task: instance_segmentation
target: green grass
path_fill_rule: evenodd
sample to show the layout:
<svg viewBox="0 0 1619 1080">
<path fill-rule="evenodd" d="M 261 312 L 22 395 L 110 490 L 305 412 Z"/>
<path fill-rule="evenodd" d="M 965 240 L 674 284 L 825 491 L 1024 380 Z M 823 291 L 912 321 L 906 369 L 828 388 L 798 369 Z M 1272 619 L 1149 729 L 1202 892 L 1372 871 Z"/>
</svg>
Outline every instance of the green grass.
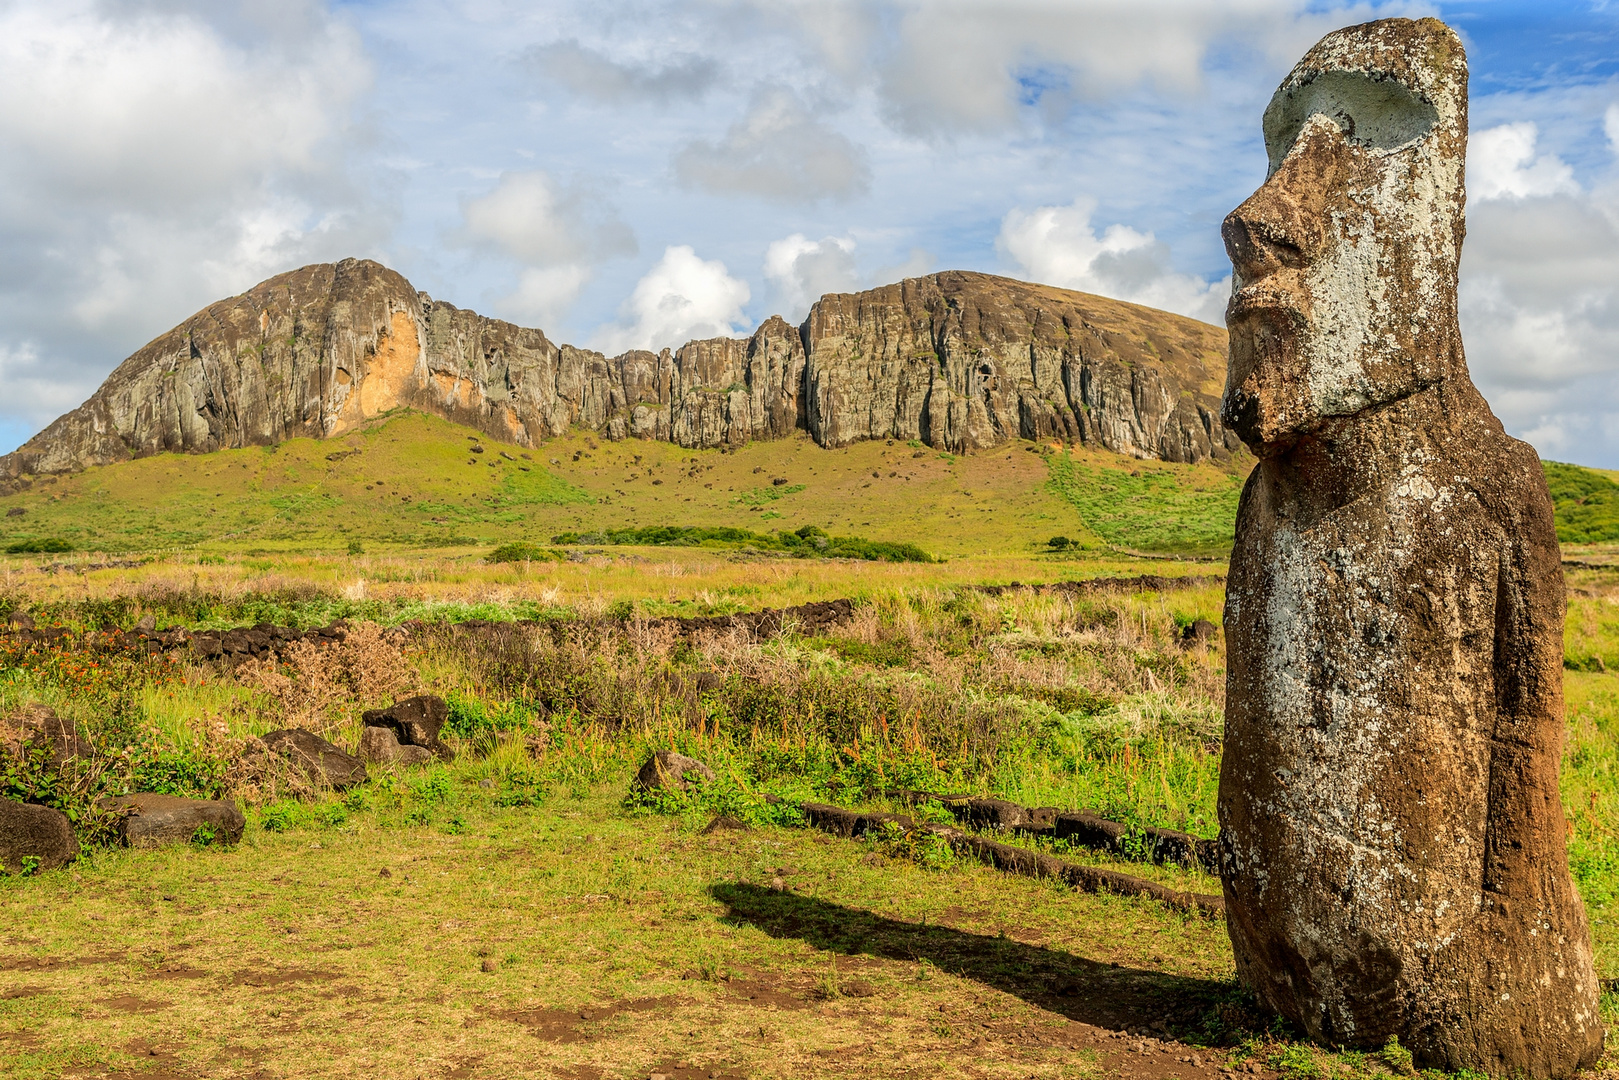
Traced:
<svg viewBox="0 0 1619 1080">
<path fill-rule="evenodd" d="M 609 533 L 669 526 L 771 535 L 811 527 L 855 545 L 838 557 L 866 558 L 853 548 L 866 544 L 911 545 L 939 557 L 1036 552 L 1051 535 L 1082 532 L 1074 503 L 1050 483 L 1050 473 L 1032 444 L 1017 442 L 965 455 L 942 455 L 882 440 L 827 451 L 801 435 L 731 449 L 698 451 L 654 441 L 605 442 L 579 431 L 531 449 L 502 443 L 442 420 L 407 410 L 333 440 L 292 439 L 275 447 L 223 451 L 204 455 L 163 454 L 34 482 L 30 489 L 0 499 L 0 547 L 23 553 L 198 550 L 367 552 L 498 546 L 510 542 L 542 543 L 557 533 Z M 1203 544 L 1199 530 L 1165 537 L 1162 523 L 1146 512 L 1096 524 L 1118 548 L 1160 551 L 1188 542 Z M 1164 490 L 1197 492 L 1236 482 L 1216 468 L 1150 465 L 1151 475 L 1171 478 Z M 1104 452 L 1078 451 L 1072 460 L 1111 482 L 1120 459 Z"/>
<path fill-rule="evenodd" d="M 594 544 L 701 547 L 774 551 L 805 558 L 845 558 L 871 561 L 928 563 L 936 560 L 913 543 L 874 541 L 859 537 L 831 536 L 817 526 L 809 525 L 792 532 L 784 530 L 768 535 L 730 527 L 657 526 L 590 533 L 568 532 L 551 537 L 553 543 L 564 545 Z"/>
<path fill-rule="evenodd" d="M 1077 547 L 1091 546 L 1086 541 L 1134 551 L 1186 554 L 1225 555 L 1233 542 L 1237 506 L 1245 473 L 1221 471 L 1210 466 L 1193 467 L 1154 462 L 1103 464 L 1083 461 L 1061 451 L 1047 456 L 1051 489 L 1074 507 L 1091 537 L 1079 537 Z"/>
<path fill-rule="evenodd" d="M 1547 461 L 1543 463 L 1554 507 L 1558 541 L 1568 544 L 1589 544 L 1619 541 L 1619 484 L 1602 472 L 1574 465 Z"/>
<path fill-rule="evenodd" d="M 171 1075 L 642 1077 L 683 1064 L 729 1077 L 855 1077 L 960 1071 L 988 1078 L 1098 1078 L 1127 1055 L 1090 1022 L 1147 1023 L 1169 1016 L 1190 1037 L 1233 991 L 1223 927 L 1148 904 L 1082 893 L 967 866 L 931 871 L 852 842 L 794 829 L 700 832 L 701 823 L 636 816 L 619 808 L 622 783 L 538 807 L 495 808 L 477 797 L 476 772 L 454 770 L 414 822 L 395 809 L 353 809 L 326 824 L 289 822 L 267 831 L 260 814 L 236 851 L 107 852 L 39 878 L 0 882 L 0 912 L 13 944 L 0 977 L 0 1035 L 7 1075 L 30 1078 L 157 1068 Z"/>
</svg>

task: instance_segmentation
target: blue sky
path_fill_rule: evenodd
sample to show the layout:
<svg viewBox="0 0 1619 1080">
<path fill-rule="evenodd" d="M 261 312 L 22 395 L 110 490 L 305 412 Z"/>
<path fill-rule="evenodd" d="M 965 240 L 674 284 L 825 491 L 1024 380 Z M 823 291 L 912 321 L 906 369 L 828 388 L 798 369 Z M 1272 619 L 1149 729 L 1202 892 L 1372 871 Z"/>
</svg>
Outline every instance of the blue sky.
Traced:
<svg viewBox="0 0 1619 1080">
<path fill-rule="evenodd" d="M 131 351 L 208 303 L 296 265 L 360 254 L 385 261 L 437 298 L 544 329 L 554 339 L 613 351 L 749 330 L 772 312 L 799 320 L 816 296 L 950 267 L 1005 273 L 1153 304 L 1219 323 L 1228 271 L 1217 225 L 1264 176 L 1258 117 L 1278 82 L 1308 45 L 1332 28 L 1378 16 L 1439 14 L 1465 36 L 1473 78 L 1469 235 L 1463 274 L 1463 326 L 1474 376 L 1510 430 L 1554 458 L 1619 469 L 1619 3 L 1304 3 L 1282 0 L 987 3 L 982 0 L 689 0 L 665 3 L 367 2 L 0 0 L 0 449 L 8 449 L 81 400 Z"/>
</svg>

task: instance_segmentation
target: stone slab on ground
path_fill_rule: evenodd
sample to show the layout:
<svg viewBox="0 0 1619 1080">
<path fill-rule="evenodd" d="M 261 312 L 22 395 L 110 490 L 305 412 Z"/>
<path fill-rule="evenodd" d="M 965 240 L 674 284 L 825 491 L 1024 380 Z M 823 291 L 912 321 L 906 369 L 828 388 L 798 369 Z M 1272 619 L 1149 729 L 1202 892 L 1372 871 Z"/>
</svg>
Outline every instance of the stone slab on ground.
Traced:
<svg viewBox="0 0 1619 1080">
<path fill-rule="evenodd" d="M 294 728 L 271 732 L 261 738 L 267 748 L 304 772 L 315 785 L 341 790 L 363 783 L 367 778 L 364 762 L 310 731 Z"/>
<path fill-rule="evenodd" d="M 163 794 L 138 793 L 133 795 L 104 800 L 103 805 L 111 809 L 130 811 L 120 824 L 120 835 L 128 846 L 135 848 L 153 847 L 171 843 L 187 843 L 197 837 L 199 829 L 212 830 L 210 842 L 228 845 L 238 843 L 245 829 L 244 814 L 232 801 L 199 800 Z"/>
<path fill-rule="evenodd" d="M 58 810 L 0 798 L 0 868 L 7 873 L 17 873 L 24 869 L 24 859 L 38 859 L 37 869 L 54 869 L 71 863 L 78 854 L 79 846 L 70 820 Z"/>
</svg>

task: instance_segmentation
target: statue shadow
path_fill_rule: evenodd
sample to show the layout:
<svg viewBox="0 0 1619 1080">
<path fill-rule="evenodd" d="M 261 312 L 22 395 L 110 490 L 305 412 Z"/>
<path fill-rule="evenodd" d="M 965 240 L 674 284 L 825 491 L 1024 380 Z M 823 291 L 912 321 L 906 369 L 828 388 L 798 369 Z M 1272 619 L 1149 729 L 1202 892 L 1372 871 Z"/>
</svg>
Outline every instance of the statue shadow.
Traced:
<svg viewBox="0 0 1619 1080">
<path fill-rule="evenodd" d="M 728 907 L 724 922 L 752 926 L 777 939 L 795 939 L 831 952 L 930 965 L 937 970 L 981 983 L 1078 1022 L 1114 1030 L 1140 1030 L 1160 1022 L 1189 1035 L 1223 1002 L 1233 1001 L 1238 992 L 1234 983 L 1182 976 L 1088 959 L 1066 951 L 1024 944 L 1007 938 L 885 918 L 864 910 L 748 884 L 722 882 L 710 887 L 709 894 Z"/>
</svg>

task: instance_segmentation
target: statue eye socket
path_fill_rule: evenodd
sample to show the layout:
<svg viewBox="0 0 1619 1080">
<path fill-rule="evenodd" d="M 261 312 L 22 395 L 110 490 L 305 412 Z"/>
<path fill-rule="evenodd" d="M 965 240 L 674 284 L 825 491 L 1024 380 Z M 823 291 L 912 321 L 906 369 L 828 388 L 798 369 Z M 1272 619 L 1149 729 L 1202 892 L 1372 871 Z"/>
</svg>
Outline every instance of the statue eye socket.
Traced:
<svg viewBox="0 0 1619 1080">
<path fill-rule="evenodd" d="M 1263 128 L 1272 174 L 1288 155 L 1307 120 L 1321 114 L 1335 122 L 1350 143 L 1385 152 L 1401 148 L 1425 136 L 1437 121 L 1437 111 L 1432 104 L 1396 81 L 1351 72 L 1326 70 L 1304 84 L 1278 90 L 1264 114 Z"/>
</svg>

